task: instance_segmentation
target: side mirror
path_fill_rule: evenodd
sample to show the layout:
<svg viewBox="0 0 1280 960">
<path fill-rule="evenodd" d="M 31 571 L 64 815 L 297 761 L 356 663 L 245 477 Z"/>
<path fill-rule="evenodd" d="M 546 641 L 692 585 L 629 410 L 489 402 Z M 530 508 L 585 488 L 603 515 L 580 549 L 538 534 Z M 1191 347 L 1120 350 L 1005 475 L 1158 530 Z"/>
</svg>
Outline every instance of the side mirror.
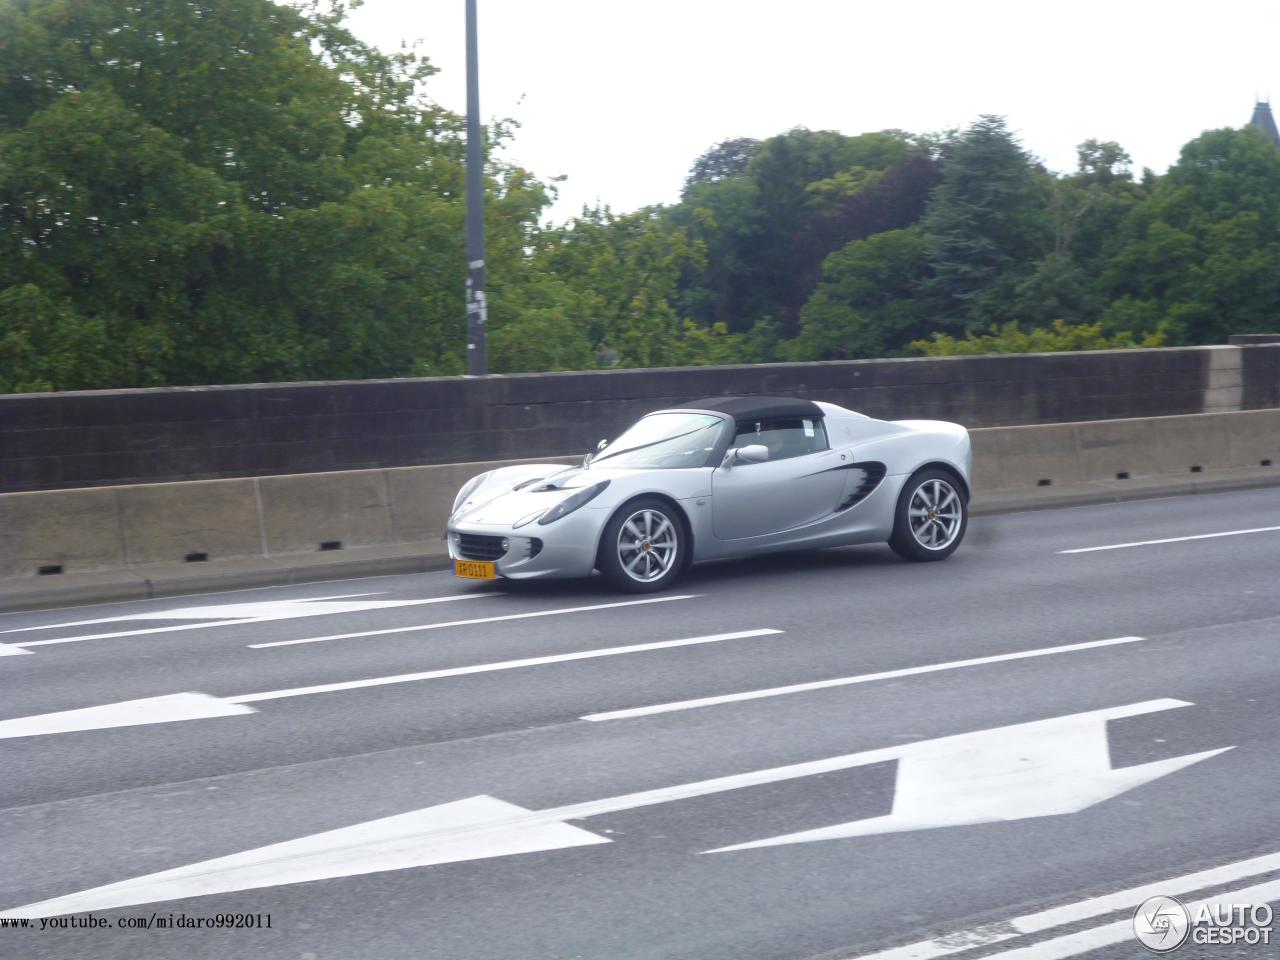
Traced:
<svg viewBox="0 0 1280 960">
<path fill-rule="evenodd" d="M 735 464 L 755 463 L 766 462 L 769 458 L 769 452 L 768 447 L 762 444 L 753 444 L 738 448 L 730 448 L 725 455 L 722 466 L 731 466 Z"/>
<path fill-rule="evenodd" d="M 581 465 L 583 469 L 587 468 L 590 463 L 595 459 L 597 455 L 607 447 L 609 442 L 607 439 L 601 439 L 598 443 L 594 451 L 590 452 L 585 455 Z"/>
</svg>

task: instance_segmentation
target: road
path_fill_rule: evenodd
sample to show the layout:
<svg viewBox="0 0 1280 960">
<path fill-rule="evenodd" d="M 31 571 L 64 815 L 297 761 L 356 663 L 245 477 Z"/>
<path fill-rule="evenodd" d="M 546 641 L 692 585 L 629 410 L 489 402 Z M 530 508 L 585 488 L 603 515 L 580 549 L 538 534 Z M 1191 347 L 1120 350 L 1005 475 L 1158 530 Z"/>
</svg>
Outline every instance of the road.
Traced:
<svg viewBox="0 0 1280 960">
<path fill-rule="evenodd" d="M 906 564 L 880 546 L 697 567 L 672 593 L 637 598 L 614 594 L 601 582 L 483 585 L 439 575 L 376 578 L 0 616 L 0 909 L 14 918 L 91 911 L 112 929 L 0 929 L 0 956 L 20 958 L 683 958 L 739 960 L 998 956 L 1021 960 L 1147 956 L 1130 934 L 1108 935 L 1148 893 L 1247 892 L 1258 902 L 1280 903 L 1280 658 L 1280 491 L 1273 489 L 974 518 L 966 544 L 945 564 Z M 153 918 L 209 918 L 249 913 L 270 928 L 155 929 Z M 1188 947 L 1178 957 L 1275 956 L 1278 949 Z M 123 918 L 143 918 L 153 929 L 119 929 Z"/>
</svg>

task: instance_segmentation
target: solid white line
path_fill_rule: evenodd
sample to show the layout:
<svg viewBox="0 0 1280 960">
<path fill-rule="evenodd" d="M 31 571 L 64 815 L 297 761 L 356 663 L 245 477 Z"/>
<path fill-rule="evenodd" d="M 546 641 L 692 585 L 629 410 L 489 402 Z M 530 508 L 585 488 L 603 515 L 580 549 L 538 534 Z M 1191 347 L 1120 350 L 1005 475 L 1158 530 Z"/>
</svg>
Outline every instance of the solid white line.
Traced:
<svg viewBox="0 0 1280 960">
<path fill-rule="evenodd" d="M 1142 637 L 1120 637 L 1076 644 L 913 667 L 862 675 L 851 676 L 736 693 L 583 715 L 580 719 L 591 721 L 601 721 L 631 718 L 724 704 L 918 675 L 930 673 L 1104 647 L 1141 641 Z"/>
<path fill-rule="evenodd" d="M 1184 896 L 1190 892 L 1280 870 L 1280 852 L 1227 864 L 1081 901 L 973 928 L 951 932 L 936 938 L 859 956 L 856 960 L 931 960 L 1106 915 L 1119 910 L 1131 910 L 1151 896 L 1160 895 Z M 1007 957 L 1007 952 L 996 956 Z"/>
<path fill-rule="evenodd" d="M 779 634 L 784 631 L 770 628 L 765 628 L 675 640 L 654 642 L 505 661 L 359 680 L 285 689 L 224 698 L 226 702 L 239 704 L 423 680 L 436 679 L 627 654 L 723 641 Z"/>
<path fill-rule="evenodd" d="M 1259 533 L 1280 531 L 1280 525 L 1258 528 L 1254 528 L 1187 536 L 1117 544 L 1057 551 L 1058 554 L 1077 554 L 1120 549 L 1152 545 L 1156 545 Z"/>
<path fill-rule="evenodd" d="M 275 621 L 285 618 L 268 616 L 220 620 L 210 622 L 183 624 L 152 628 L 65 637 L 15 643 L 13 646 L 29 647 L 51 645 L 102 639 L 139 636 L 171 632 L 223 627 Z M 413 605 L 471 599 L 482 599 L 485 594 L 462 594 L 415 601 Z M 303 617 L 287 618 L 288 619 L 300 619 Z"/>
<path fill-rule="evenodd" d="M 1127 917 L 1122 920 L 1044 941 L 1029 946 L 1002 951 L 987 956 L 1002 960 L 1061 960 L 1104 947 L 1132 941 L 1137 949 L 1132 920 Z M 1248 903 L 1263 903 L 1280 898 L 1280 879 L 1243 888 L 1223 892 L 1185 904 L 1193 916 L 1203 905 L 1213 906 L 1223 904 Z"/>
<path fill-rule="evenodd" d="M 699 595 L 675 595 L 636 600 L 557 609 L 499 616 L 376 630 L 255 644 L 248 644 L 250 648 L 258 649 L 337 640 L 389 635 L 453 627 L 607 609 L 691 599 Z"/>
</svg>

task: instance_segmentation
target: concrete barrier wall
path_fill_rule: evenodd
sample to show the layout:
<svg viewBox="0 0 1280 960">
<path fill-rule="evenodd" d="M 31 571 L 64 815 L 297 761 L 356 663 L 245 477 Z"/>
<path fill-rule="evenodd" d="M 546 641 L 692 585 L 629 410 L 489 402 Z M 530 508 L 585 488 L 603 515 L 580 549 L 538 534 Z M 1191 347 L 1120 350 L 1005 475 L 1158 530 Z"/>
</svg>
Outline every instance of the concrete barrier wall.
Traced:
<svg viewBox="0 0 1280 960">
<path fill-rule="evenodd" d="M 41 568 L 67 573 L 165 564 L 197 564 L 212 560 L 286 556 L 357 548 L 439 541 L 456 491 L 473 475 L 518 460 L 280 476 L 0 494 L 0 578 L 41 577 Z M 581 458 L 539 458 L 568 462 Z"/>
<path fill-rule="evenodd" d="M 974 447 L 974 483 L 976 491 L 1004 491 L 1092 482 L 1274 466 L 1280 474 L 1280 409 L 1242 412 L 980 429 L 970 431 Z"/>
<path fill-rule="evenodd" d="M 577 456 L 651 410 L 701 397 L 740 394 L 782 394 L 829 400 L 883 419 L 935 418 L 981 427 L 1172 415 L 1280 407 L 1280 343 L 1241 346 L 635 370 L 507 376 L 189 388 L 0 396 L 0 492 L 323 472 L 525 458 L 540 453 Z"/>
<path fill-rule="evenodd" d="M 266 477 L 0 494 L 0 579 L 40 577 L 41 568 L 57 568 L 66 573 L 243 558 L 315 555 L 324 550 L 420 544 L 437 548 L 454 494 L 468 478 L 508 460 Z M 1280 410 L 977 429 L 972 431 L 975 454 L 975 498 L 980 501 L 984 493 L 1032 490 L 1115 479 L 1188 475 L 1197 468 L 1206 472 L 1274 465 L 1280 480 Z M 536 458 L 570 463 L 578 457 Z"/>
</svg>

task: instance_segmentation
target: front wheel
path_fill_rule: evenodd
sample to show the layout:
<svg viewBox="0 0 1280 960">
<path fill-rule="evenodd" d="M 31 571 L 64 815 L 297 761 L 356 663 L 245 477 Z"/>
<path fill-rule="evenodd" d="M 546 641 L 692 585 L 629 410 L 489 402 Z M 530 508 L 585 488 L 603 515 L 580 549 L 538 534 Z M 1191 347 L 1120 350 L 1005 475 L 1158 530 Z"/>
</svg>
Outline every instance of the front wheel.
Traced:
<svg viewBox="0 0 1280 960">
<path fill-rule="evenodd" d="M 601 541 L 598 565 L 602 572 L 618 587 L 629 592 L 649 592 L 664 589 L 677 578 L 685 564 L 688 541 L 682 521 L 673 508 L 657 498 L 644 498 L 624 505 L 610 520 L 606 526 Z"/>
<path fill-rule="evenodd" d="M 954 552 L 963 538 L 967 525 L 967 502 L 954 477 L 940 469 L 925 469 L 912 476 L 904 487 L 898 502 L 893 533 L 888 545 L 902 558 L 913 561 L 931 561 L 944 559 Z"/>
</svg>

